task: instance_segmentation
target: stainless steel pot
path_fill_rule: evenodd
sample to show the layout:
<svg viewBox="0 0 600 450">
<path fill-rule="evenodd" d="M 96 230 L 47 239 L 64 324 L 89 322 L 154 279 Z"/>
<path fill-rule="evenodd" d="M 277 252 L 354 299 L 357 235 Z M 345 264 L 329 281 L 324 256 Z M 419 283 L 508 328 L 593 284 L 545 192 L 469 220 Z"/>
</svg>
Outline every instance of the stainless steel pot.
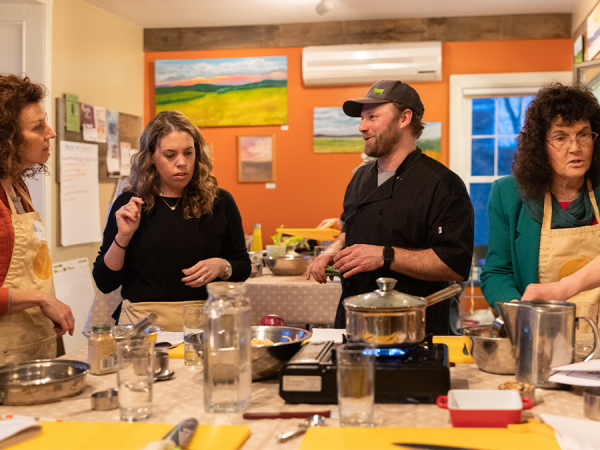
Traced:
<svg viewBox="0 0 600 450">
<path fill-rule="evenodd" d="M 516 373 L 516 362 L 514 357 L 511 352 L 511 344 L 509 339 L 497 337 L 493 325 L 478 325 L 480 326 L 460 328 L 458 331 L 461 335 L 468 336 L 470 345 L 470 352 L 473 359 L 478 368 L 486 372 L 505 375 Z"/>
<path fill-rule="evenodd" d="M 0 404 L 9 405 L 30 405 L 50 402 L 79 394 L 86 387 L 85 378 L 91 366 L 85 362 L 72 360 L 46 359 L 48 360 L 37 360 L 0 367 Z"/>
<path fill-rule="evenodd" d="M 422 341 L 425 336 L 425 308 L 451 297 L 461 291 L 460 285 L 453 285 L 425 298 L 402 293 L 393 290 L 397 280 L 390 278 L 378 278 L 377 282 L 379 289 L 373 292 L 348 298 L 343 301 L 346 312 L 346 331 L 348 339 L 368 342 L 380 346 L 387 346 L 410 345 Z"/>
</svg>

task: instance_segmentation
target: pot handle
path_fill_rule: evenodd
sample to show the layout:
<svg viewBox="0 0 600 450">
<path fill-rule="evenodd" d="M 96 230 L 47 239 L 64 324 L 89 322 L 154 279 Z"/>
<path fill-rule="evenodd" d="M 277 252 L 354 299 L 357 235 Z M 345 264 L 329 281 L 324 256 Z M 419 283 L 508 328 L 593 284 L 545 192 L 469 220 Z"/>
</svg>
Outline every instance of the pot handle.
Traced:
<svg viewBox="0 0 600 450">
<path fill-rule="evenodd" d="M 438 396 L 436 402 L 437 406 L 440 408 L 444 409 L 448 409 L 448 396 L 446 395 L 444 396 Z"/>
<path fill-rule="evenodd" d="M 594 346 L 592 350 L 588 356 L 584 360 L 584 363 L 594 358 L 600 354 L 600 333 L 596 323 L 589 318 L 585 317 L 577 317 L 576 320 L 584 320 L 588 322 L 591 326 L 594 337 Z"/>
<path fill-rule="evenodd" d="M 523 409 L 523 410 L 527 410 L 532 408 L 533 406 L 533 402 L 531 398 L 527 397 L 522 397 Z"/>
</svg>

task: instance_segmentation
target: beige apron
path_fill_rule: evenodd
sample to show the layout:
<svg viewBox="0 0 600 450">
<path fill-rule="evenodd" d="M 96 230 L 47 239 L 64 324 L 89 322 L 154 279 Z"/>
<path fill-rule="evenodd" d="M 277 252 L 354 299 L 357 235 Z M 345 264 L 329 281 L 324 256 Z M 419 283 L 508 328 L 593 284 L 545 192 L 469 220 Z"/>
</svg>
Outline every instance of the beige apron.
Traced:
<svg viewBox="0 0 600 450">
<path fill-rule="evenodd" d="M 594 210 L 594 215 L 599 224 L 565 229 L 551 229 L 552 206 L 550 193 L 545 193 L 544 214 L 541 234 L 539 258 L 539 275 L 540 283 L 556 282 L 576 272 L 600 255 L 600 216 L 591 183 L 588 179 L 587 184 L 590 200 Z M 600 287 L 579 294 L 569 299 L 570 302 L 579 303 L 600 303 Z"/>
<path fill-rule="evenodd" d="M 18 214 L 9 195 L 7 196 L 12 214 L 11 218 L 14 229 L 15 241 L 9 268 L 2 287 L 26 290 L 38 290 L 54 295 L 54 288 L 52 274 L 52 266 L 44 227 L 38 212 Z M 12 363 L 16 363 L 36 359 L 55 358 L 57 336 L 54 330 L 52 321 L 45 316 L 38 307 L 32 307 L 21 312 L 0 317 L 0 366 Z M 23 202 L 31 205 L 31 201 L 26 193 L 19 187 L 15 186 Z"/>
<path fill-rule="evenodd" d="M 128 300 L 123 300 L 121 312 L 119 319 L 119 325 L 130 324 L 138 322 L 152 312 L 156 313 L 158 317 L 157 325 L 162 331 L 179 332 L 183 331 L 183 305 L 188 304 L 193 304 L 204 305 L 206 301 L 204 300 L 177 302 L 145 302 L 133 303 Z"/>
</svg>

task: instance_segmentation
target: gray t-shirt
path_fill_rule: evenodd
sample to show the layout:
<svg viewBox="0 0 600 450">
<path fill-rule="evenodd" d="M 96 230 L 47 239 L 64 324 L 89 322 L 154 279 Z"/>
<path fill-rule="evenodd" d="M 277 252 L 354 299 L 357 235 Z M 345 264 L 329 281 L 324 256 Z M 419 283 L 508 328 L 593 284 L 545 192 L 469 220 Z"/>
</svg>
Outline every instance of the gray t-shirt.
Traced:
<svg viewBox="0 0 600 450">
<path fill-rule="evenodd" d="M 396 171 L 383 171 L 378 167 L 377 166 L 378 174 L 378 186 L 382 185 L 383 183 L 392 177 L 396 175 Z"/>
<path fill-rule="evenodd" d="M 17 196 L 17 197 L 10 196 L 11 199 L 15 207 L 19 214 L 25 214 L 26 212 L 23 206 L 21 198 Z"/>
</svg>

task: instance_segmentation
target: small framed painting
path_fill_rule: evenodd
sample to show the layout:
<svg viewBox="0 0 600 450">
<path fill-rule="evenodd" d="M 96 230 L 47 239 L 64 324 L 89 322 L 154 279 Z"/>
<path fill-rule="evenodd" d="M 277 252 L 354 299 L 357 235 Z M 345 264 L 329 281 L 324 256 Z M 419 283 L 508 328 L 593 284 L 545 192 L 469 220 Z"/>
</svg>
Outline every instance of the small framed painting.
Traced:
<svg viewBox="0 0 600 450">
<path fill-rule="evenodd" d="M 238 136 L 238 182 L 275 182 L 275 135 L 267 135 L 265 136 Z"/>
</svg>

